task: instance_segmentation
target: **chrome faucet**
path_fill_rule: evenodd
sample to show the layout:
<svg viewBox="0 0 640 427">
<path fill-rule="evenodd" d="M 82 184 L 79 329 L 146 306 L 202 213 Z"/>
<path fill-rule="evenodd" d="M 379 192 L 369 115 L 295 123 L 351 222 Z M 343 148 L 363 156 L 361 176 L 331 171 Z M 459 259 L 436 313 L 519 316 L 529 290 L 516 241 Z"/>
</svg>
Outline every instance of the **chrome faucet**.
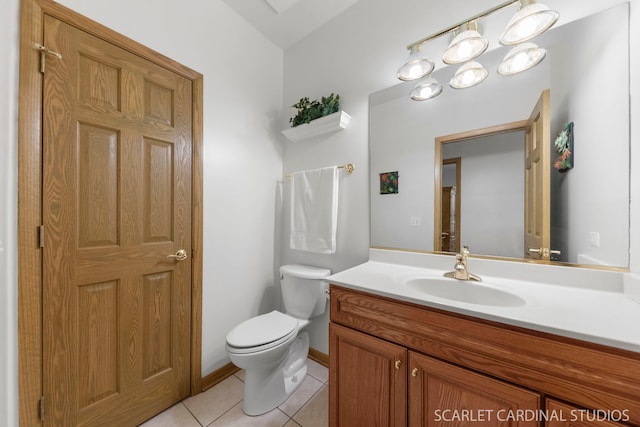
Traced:
<svg viewBox="0 0 640 427">
<path fill-rule="evenodd" d="M 445 273 L 444 274 L 445 277 L 452 278 L 460 280 L 483 281 L 479 276 L 469 273 L 467 266 L 468 257 L 470 253 L 468 246 L 463 246 L 463 250 L 458 254 L 456 254 L 456 263 L 453 271 Z"/>
</svg>

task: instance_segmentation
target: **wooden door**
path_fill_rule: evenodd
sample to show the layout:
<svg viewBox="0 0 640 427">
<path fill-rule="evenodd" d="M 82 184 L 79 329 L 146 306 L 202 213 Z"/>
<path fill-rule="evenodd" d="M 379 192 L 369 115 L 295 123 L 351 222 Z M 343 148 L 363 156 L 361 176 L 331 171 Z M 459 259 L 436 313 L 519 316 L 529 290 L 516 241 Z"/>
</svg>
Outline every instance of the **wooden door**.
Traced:
<svg viewBox="0 0 640 427">
<path fill-rule="evenodd" d="M 54 18 L 45 15 L 45 46 L 62 54 L 62 59 L 48 59 L 44 76 L 43 113 L 43 216 L 44 230 L 43 271 L 43 391 L 45 402 L 45 424 L 55 426 L 98 425 L 121 426 L 136 425 L 187 396 L 190 383 L 191 201 L 191 81 Z M 180 249 L 187 251 L 187 259 L 166 258 Z"/>
<path fill-rule="evenodd" d="M 521 414 L 536 414 L 541 405 L 540 396 L 536 393 L 451 364 L 445 363 L 415 352 L 409 352 L 408 378 L 409 398 L 409 426 L 414 427 L 447 427 L 455 425 L 466 426 L 477 425 L 486 427 L 497 426 L 531 427 L 540 425 L 535 418 L 531 421 L 515 419 Z"/>
<path fill-rule="evenodd" d="M 407 350 L 403 347 L 388 342 L 335 324 L 330 322 L 330 378 L 329 425 L 335 427 L 406 426 L 406 360 Z"/>
<path fill-rule="evenodd" d="M 530 259 L 540 259 L 549 260 L 550 234 L 550 115 L 550 90 L 544 90 L 541 95 L 529 118 L 525 131 L 525 239 L 524 257 Z"/>
<path fill-rule="evenodd" d="M 449 186 L 447 187 L 442 187 L 442 206 L 441 237 L 442 246 L 441 246 L 440 250 L 446 252 L 451 252 L 451 239 L 452 235 L 451 224 L 451 195 L 453 187 Z"/>
</svg>

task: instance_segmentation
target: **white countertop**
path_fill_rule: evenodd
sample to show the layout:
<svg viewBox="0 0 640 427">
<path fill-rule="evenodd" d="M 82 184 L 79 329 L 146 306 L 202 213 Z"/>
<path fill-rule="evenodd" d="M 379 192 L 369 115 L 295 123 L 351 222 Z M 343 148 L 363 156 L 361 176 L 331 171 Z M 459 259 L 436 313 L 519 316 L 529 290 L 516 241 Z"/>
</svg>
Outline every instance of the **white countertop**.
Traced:
<svg viewBox="0 0 640 427">
<path fill-rule="evenodd" d="M 386 262 L 372 260 L 328 277 L 328 281 L 345 287 L 395 299 L 507 324 L 633 351 L 640 352 L 640 303 L 625 295 L 622 284 L 624 272 L 603 272 L 578 269 L 573 271 L 549 270 L 555 277 L 560 276 L 565 280 L 573 275 L 578 281 L 594 282 L 588 278 L 599 277 L 604 282 L 601 287 L 593 283 L 586 283 L 582 286 L 574 281 L 568 281 L 567 285 L 524 280 L 481 274 L 497 270 L 494 262 L 469 259 L 469 271 L 482 277 L 483 282 L 475 284 L 509 292 L 525 300 L 524 305 L 512 307 L 480 305 L 436 297 L 408 287 L 404 282 L 413 278 L 443 278 L 444 269 Z M 539 267 L 511 264 L 507 269 L 529 271 Z M 521 274 L 522 277 L 539 278 L 540 274 Z M 473 271 L 474 262 L 481 271 Z M 453 266 L 451 257 L 446 257 L 447 262 Z M 443 264 L 440 258 L 434 264 Z M 453 287 L 456 281 L 451 278 Z"/>
</svg>

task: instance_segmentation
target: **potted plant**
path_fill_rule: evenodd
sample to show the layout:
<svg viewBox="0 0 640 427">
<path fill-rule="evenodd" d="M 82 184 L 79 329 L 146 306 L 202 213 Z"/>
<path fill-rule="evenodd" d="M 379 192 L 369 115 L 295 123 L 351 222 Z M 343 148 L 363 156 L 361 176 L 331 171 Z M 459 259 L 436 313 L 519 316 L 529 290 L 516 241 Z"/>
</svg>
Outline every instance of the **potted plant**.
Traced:
<svg viewBox="0 0 640 427">
<path fill-rule="evenodd" d="M 289 120 L 292 128 L 302 124 L 307 124 L 316 119 L 322 117 L 338 112 L 340 107 L 340 95 L 331 93 L 328 97 L 322 97 L 320 101 L 316 100 L 310 101 L 308 97 L 303 97 L 295 104 L 291 106 L 297 109 L 297 114 Z"/>
</svg>

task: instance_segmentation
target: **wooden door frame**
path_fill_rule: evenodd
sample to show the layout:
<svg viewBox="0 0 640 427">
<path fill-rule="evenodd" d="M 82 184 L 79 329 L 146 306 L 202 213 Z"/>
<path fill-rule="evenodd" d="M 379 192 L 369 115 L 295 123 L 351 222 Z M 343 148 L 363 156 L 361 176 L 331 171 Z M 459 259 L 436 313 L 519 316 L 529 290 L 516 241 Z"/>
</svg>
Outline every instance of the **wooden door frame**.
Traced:
<svg viewBox="0 0 640 427">
<path fill-rule="evenodd" d="M 192 81 L 192 207 L 191 346 L 190 379 L 192 396 L 201 392 L 202 305 L 203 187 L 203 75 L 184 66 L 148 48 L 51 0 L 21 0 L 20 13 L 20 54 L 18 126 L 18 325 L 19 411 L 20 425 L 40 425 L 39 404 L 42 393 L 42 266 L 42 251 L 39 245 L 39 227 L 42 223 L 42 90 L 43 80 L 40 71 L 40 54 L 34 45 L 43 43 L 43 16 L 47 14 L 161 66 Z"/>
</svg>

